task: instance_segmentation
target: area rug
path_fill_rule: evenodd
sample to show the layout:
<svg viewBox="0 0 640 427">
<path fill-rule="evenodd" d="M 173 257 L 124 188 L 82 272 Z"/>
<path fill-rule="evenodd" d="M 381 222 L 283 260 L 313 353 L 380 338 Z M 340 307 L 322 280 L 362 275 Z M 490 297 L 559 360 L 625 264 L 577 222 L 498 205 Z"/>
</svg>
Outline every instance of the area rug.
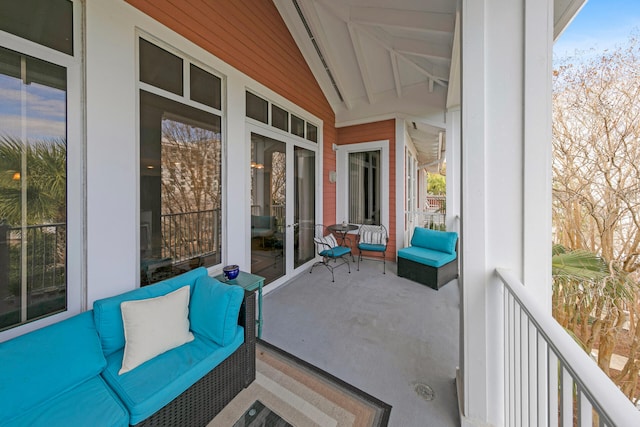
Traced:
<svg viewBox="0 0 640 427">
<path fill-rule="evenodd" d="M 249 387 L 245 389 L 209 423 L 208 427 L 227 427 L 235 425 L 254 404 L 258 401 L 287 423 L 297 427 L 329 426 L 342 427 L 377 427 L 387 426 L 391 410 L 391 406 L 300 359 L 266 342 L 259 340 L 256 349 L 256 379 Z M 267 425 L 262 423 L 254 425 Z"/>
</svg>

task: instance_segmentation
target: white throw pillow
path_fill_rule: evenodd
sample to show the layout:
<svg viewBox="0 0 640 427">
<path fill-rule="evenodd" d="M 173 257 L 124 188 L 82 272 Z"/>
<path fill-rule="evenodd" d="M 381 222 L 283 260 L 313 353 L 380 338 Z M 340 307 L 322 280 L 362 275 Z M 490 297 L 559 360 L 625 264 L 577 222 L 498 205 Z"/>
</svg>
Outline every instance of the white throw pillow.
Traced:
<svg viewBox="0 0 640 427">
<path fill-rule="evenodd" d="M 160 297 L 122 302 L 121 309 L 124 327 L 125 345 L 122 367 L 118 374 L 120 375 L 129 371 L 158 355 L 193 340 L 194 336 L 189 329 L 188 312 L 190 292 L 190 286 L 185 286 L 177 290 Z"/>
</svg>

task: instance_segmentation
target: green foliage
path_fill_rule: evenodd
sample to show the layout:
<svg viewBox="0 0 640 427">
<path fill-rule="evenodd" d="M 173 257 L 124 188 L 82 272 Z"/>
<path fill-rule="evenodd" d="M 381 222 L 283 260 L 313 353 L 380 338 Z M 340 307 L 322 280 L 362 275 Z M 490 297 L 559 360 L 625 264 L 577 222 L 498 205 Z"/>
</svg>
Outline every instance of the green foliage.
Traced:
<svg viewBox="0 0 640 427">
<path fill-rule="evenodd" d="M 442 175 L 434 173 L 428 173 L 427 182 L 427 193 L 435 195 L 446 195 L 446 177 Z"/>
<path fill-rule="evenodd" d="M 22 183 L 26 179 L 26 190 L 27 224 L 36 224 L 52 222 L 64 222 L 66 215 L 66 141 L 59 139 L 48 141 L 37 141 L 26 144 L 15 138 L 4 136 L 0 138 L 0 219 L 14 226 L 22 223 Z M 23 160 L 26 160 L 26 175 L 23 169 Z"/>
<path fill-rule="evenodd" d="M 427 222 L 424 227 L 432 230 L 443 231 L 447 231 L 446 229 L 446 225 L 442 223 L 431 222 Z"/>
</svg>

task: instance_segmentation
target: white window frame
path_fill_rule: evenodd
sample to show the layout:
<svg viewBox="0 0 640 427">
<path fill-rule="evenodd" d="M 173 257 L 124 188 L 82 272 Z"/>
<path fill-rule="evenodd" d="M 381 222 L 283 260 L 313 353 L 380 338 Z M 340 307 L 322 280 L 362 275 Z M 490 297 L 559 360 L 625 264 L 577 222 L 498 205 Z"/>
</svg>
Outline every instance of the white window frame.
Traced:
<svg viewBox="0 0 640 427">
<path fill-rule="evenodd" d="M 143 90 L 163 98 L 221 117 L 221 162 L 222 160 L 220 185 L 223 185 L 221 197 L 221 252 L 220 263 L 207 267 L 209 273 L 218 273 L 226 262 L 228 248 L 227 233 L 227 194 L 228 187 L 227 172 L 228 140 L 226 107 L 227 103 L 227 76 L 221 72 L 166 42 L 141 29 L 136 29 L 135 38 L 136 71 L 135 78 L 136 86 L 137 140 L 136 161 L 136 175 L 138 180 L 136 192 L 136 224 L 141 224 L 140 211 L 140 200 L 141 196 L 140 181 L 141 172 L 140 167 L 140 91 Z M 141 81 L 140 76 L 140 54 L 139 50 L 140 38 L 180 58 L 183 62 L 183 94 L 179 95 Z M 192 64 L 221 79 L 221 109 L 217 109 L 190 99 L 190 94 L 190 64 Z M 141 266 L 140 246 L 136 252 L 137 261 L 136 265 Z M 140 245 L 140 226 L 135 227 L 138 234 L 136 241 Z"/>
<path fill-rule="evenodd" d="M 342 145 L 338 146 L 336 158 L 337 168 L 336 193 L 336 222 L 340 223 L 344 221 L 348 221 L 348 215 L 349 193 L 348 188 L 349 184 L 348 177 L 349 179 L 348 159 L 350 153 L 373 151 L 380 151 L 381 155 L 380 161 L 381 171 L 380 180 L 381 223 L 389 230 L 389 171 L 390 167 L 389 156 L 389 139 L 369 142 Z"/>
<path fill-rule="evenodd" d="M 67 72 L 67 116 L 66 120 L 67 140 L 67 176 L 66 180 L 67 210 L 66 226 L 67 232 L 66 265 L 66 289 L 67 307 L 65 311 L 47 316 L 0 332 L 0 342 L 4 341 L 65 319 L 81 312 L 87 310 L 86 265 L 85 240 L 86 216 L 85 170 L 86 156 L 84 97 L 84 75 L 83 62 L 84 26 L 82 1 L 73 0 L 73 56 L 58 51 L 8 33 L 0 31 L 0 46 L 7 49 L 64 67 Z"/>
</svg>

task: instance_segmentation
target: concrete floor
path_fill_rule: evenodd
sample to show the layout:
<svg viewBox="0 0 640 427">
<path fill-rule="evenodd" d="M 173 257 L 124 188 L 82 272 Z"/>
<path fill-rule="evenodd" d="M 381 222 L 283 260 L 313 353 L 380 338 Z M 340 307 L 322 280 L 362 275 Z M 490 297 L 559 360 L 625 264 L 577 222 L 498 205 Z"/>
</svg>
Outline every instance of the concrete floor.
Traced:
<svg viewBox="0 0 640 427">
<path fill-rule="evenodd" d="M 396 276 L 396 264 L 387 262 L 387 274 L 383 275 L 381 261 L 364 260 L 358 272 L 354 263 L 350 275 L 344 265 L 335 270 L 336 281 L 332 284 L 330 271 L 323 267 L 316 267 L 311 274 L 306 272 L 265 295 L 263 303 L 264 328 L 262 338 L 384 401 L 392 406 L 389 426 L 406 427 L 434 426 L 439 427 L 460 426 L 454 378 L 459 356 L 459 297 L 457 281 L 453 281 L 438 291 Z M 433 390 L 434 400 L 427 400 L 415 391 L 418 384 L 426 384 Z"/>
</svg>

